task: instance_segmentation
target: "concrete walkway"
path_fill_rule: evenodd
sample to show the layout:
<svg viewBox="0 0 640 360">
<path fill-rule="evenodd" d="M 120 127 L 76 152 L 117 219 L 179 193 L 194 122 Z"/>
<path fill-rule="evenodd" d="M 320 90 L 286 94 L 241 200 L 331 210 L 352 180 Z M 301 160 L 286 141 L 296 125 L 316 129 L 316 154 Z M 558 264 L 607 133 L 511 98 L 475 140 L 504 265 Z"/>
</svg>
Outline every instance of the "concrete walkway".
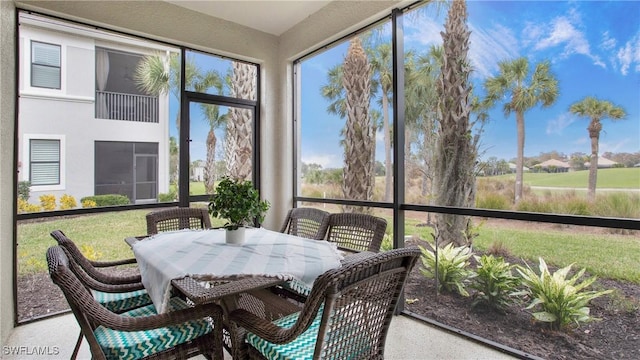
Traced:
<svg viewBox="0 0 640 360">
<path fill-rule="evenodd" d="M 385 358 L 393 360 L 432 359 L 485 359 L 490 360 L 513 359 L 513 357 L 477 343 L 431 326 L 406 316 L 395 316 L 392 322 L 386 345 Z M 0 358 L 5 359 L 28 359 L 32 360 L 45 359 L 69 359 L 79 333 L 79 327 L 72 313 L 16 327 L 10 337 L 8 343 L 3 349 Z M 84 341 L 78 359 L 90 359 L 90 353 L 86 341 Z M 224 359 L 230 359 L 227 353 Z"/>
</svg>

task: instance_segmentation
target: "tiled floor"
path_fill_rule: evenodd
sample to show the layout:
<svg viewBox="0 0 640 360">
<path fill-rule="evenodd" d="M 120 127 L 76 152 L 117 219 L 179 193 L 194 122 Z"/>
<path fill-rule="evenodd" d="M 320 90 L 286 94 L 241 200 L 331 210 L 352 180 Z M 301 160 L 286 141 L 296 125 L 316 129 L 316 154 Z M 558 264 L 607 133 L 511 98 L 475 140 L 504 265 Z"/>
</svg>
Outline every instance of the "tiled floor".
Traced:
<svg viewBox="0 0 640 360">
<path fill-rule="evenodd" d="M 496 360 L 513 358 L 503 353 L 477 343 L 438 329 L 406 316 L 395 316 L 392 322 L 386 344 L 385 359 L 485 359 Z M 2 350 L 2 359 L 69 359 L 79 332 L 79 328 L 73 315 L 69 314 L 20 326 L 13 331 L 6 346 Z M 85 340 L 83 344 L 78 359 L 87 359 L 91 356 Z"/>
</svg>

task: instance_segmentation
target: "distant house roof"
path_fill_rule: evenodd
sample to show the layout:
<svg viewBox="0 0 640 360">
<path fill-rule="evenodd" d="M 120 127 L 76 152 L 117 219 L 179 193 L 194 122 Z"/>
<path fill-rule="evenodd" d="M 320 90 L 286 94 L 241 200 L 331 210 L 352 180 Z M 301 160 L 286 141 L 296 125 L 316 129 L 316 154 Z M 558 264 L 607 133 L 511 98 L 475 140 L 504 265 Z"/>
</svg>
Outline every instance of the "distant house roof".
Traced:
<svg viewBox="0 0 640 360">
<path fill-rule="evenodd" d="M 550 159 L 535 165 L 544 168 L 553 167 L 551 166 L 558 168 L 570 168 L 570 166 L 568 163 L 555 159 Z"/>
<path fill-rule="evenodd" d="M 513 170 L 517 169 L 516 168 L 516 164 L 512 163 L 508 163 L 509 168 Z M 523 171 L 528 171 L 531 170 L 527 167 L 523 165 Z"/>
<path fill-rule="evenodd" d="M 619 163 L 616 162 L 603 157 L 598 157 L 598 167 L 606 168 L 611 167 Z M 586 167 L 590 166 L 590 162 L 586 162 L 585 165 Z"/>
</svg>

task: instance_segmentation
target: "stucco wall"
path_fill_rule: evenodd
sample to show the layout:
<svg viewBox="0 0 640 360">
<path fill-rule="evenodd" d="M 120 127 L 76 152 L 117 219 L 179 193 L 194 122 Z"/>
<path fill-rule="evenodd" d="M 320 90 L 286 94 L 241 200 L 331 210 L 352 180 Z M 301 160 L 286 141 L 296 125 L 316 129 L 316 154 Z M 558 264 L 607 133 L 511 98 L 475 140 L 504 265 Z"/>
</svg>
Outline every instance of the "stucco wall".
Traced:
<svg viewBox="0 0 640 360">
<path fill-rule="evenodd" d="M 14 324 L 13 287 L 13 252 L 14 242 L 13 235 L 15 206 L 13 200 L 13 188 L 14 144 L 15 92 L 15 75 L 14 66 L 15 62 L 14 43 L 15 14 L 13 2 L 0 1 L 0 345 L 4 345 Z"/>
</svg>

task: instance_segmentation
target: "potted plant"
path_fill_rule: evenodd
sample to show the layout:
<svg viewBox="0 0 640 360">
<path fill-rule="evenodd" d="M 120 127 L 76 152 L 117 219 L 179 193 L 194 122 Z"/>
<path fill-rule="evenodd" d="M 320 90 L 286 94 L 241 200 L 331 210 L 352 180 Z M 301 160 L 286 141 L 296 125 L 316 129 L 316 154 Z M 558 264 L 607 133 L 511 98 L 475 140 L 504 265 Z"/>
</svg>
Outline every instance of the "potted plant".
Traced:
<svg viewBox="0 0 640 360">
<path fill-rule="evenodd" d="M 269 202 L 265 200 L 261 200 L 258 192 L 253 186 L 252 182 L 243 180 L 224 177 L 217 185 L 211 201 L 208 206 L 209 213 L 214 217 L 218 217 L 228 220 L 224 227 L 226 230 L 226 243 L 241 244 L 244 240 L 244 226 L 251 223 L 257 218 L 258 222 L 262 222 L 266 213 L 270 206 Z"/>
</svg>

